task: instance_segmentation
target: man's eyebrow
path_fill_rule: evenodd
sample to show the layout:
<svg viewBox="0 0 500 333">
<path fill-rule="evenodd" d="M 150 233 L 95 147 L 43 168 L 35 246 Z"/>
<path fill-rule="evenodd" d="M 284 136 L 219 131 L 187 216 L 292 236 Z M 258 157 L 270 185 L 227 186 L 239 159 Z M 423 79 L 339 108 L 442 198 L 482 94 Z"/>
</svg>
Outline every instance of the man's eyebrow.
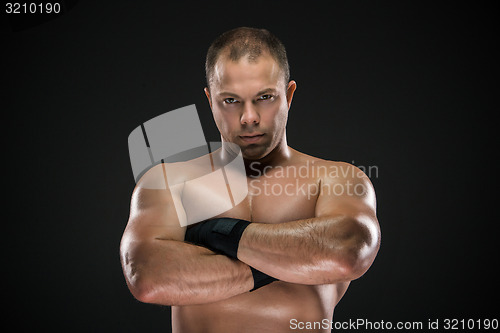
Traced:
<svg viewBox="0 0 500 333">
<path fill-rule="evenodd" d="M 240 98 L 237 94 L 230 92 L 222 91 L 224 92 L 221 92 L 217 94 L 218 96 L 227 95 L 233 96 L 239 98 Z"/>
<path fill-rule="evenodd" d="M 273 93 L 277 90 L 273 88 L 266 88 L 256 93 L 255 96 L 259 96 L 268 93 Z M 229 96 L 233 96 L 237 98 L 241 98 L 236 93 L 225 91 L 224 91 L 217 94 L 219 96 L 224 96 L 222 95 Z"/>
<path fill-rule="evenodd" d="M 257 96 L 262 95 L 268 93 L 274 93 L 276 90 L 273 88 L 267 88 L 265 89 L 260 91 L 255 95 Z"/>
</svg>

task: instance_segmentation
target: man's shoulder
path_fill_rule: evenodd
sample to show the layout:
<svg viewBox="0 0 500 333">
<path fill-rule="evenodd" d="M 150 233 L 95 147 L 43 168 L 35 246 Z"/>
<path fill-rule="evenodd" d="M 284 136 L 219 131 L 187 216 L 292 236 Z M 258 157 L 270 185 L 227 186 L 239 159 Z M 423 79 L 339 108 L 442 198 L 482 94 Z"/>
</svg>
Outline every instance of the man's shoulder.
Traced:
<svg viewBox="0 0 500 333">
<path fill-rule="evenodd" d="M 213 152 L 186 161 L 170 162 L 164 162 L 158 163 L 150 167 L 137 182 L 138 187 L 153 189 L 163 189 L 184 183 L 191 180 L 199 178 L 211 173 L 220 167 L 219 164 L 213 156 Z"/>
<path fill-rule="evenodd" d="M 314 176 L 319 182 L 322 193 L 331 194 L 337 199 L 341 197 L 346 198 L 357 198 L 363 200 L 371 205 L 375 208 L 375 194 L 373 186 L 370 179 L 361 168 L 347 162 L 341 161 L 335 161 L 314 157 L 309 155 L 303 154 L 303 159 L 302 164 L 308 165 L 309 174 Z"/>
<path fill-rule="evenodd" d="M 365 175 L 361 169 L 354 165 L 350 163 L 342 161 L 330 160 L 317 157 L 300 152 L 296 151 L 297 156 L 295 164 L 297 166 L 306 166 L 310 168 L 314 168 L 323 175 L 327 177 L 340 177 L 347 178 L 364 177 Z"/>
</svg>

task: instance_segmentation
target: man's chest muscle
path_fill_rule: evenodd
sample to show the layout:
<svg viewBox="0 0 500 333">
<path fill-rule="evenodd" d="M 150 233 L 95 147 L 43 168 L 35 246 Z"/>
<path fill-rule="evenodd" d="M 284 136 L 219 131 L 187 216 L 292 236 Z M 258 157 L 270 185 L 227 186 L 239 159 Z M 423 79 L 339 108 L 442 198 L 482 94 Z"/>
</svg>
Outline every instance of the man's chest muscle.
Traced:
<svg viewBox="0 0 500 333">
<path fill-rule="evenodd" d="M 260 177 L 260 178 L 248 178 L 248 194 L 244 200 L 230 210 L 220 215 L 230 217 L 245 219 L 253 222 L 274 223 L 279 223 L 296 220 L 314 217 L 315 213 L 316 200 L 319 194 L 319 187 L 316 180 L 307 178 L 284 178 Z"/>
</svg>

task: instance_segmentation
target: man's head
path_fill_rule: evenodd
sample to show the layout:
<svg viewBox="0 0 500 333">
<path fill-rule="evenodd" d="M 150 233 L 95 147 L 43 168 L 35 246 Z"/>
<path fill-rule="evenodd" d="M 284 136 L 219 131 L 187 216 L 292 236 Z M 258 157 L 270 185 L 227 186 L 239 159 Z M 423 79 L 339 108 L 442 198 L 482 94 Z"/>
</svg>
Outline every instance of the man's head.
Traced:
<svg viewBox="0 0 500 333">
<path fill-rule="evenodd" d="M 244 27 L 231 30 L 223 34 L 213 42 L 207 53 L 206 66 L 207 87 L 205 91 L 211 107 L 216 124 L 221 134 L 223 141 L 236 143 L 241 147 L 244 157 L 252 160 L 264 157 L 279 145 L 286 145 L 285 127 L 291 102 L 296 86 L 294 81 L 289 81 L 289 68 L 284 46 L 276 37 L 266 30 Z"/>
<path fill-rule="evenodd" d="M 272 56 L 282 71 L 284 82 L 288 83 L 290 76 L 289 66 L 285 48 L 279 39 L 268 31 L 264 29 L 260 29 L 245 27 L 240 27 L 228 31 L 219 36 L 211 45 L 207 53 L 205 66 L 207 83 L 209 90 L 213 79 L 214 70 L 215 66 L 221 55 L 227 56 L 230 60 L 237 62 L 243 57 L 247 57 L 248 60 L 255 62 L 266 50 Z"/>
</svg>

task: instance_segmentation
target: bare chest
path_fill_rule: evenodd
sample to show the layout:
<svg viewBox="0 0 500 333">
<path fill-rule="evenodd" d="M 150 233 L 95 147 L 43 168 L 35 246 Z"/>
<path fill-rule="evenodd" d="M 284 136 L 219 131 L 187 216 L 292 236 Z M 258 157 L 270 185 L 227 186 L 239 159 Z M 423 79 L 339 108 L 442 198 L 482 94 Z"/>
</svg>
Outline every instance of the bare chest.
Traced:
<svg viewBox="0 0 500 333">
<path fill-rule="evenodd" d="M 253 222 L 274 223 L 278 223 L 314 217 L 317 198 L 319 194 L 319 187 L 318 180 L 310 177 L 306 178 L 302 177 L 268 175 L 255 178 L 251 177 L 247 178 L 248 192 L 247 196 L 239 203 L 227 211 L 221 214 L 220 216 L 239 218 L 248 220 Z"/>
</svg>

